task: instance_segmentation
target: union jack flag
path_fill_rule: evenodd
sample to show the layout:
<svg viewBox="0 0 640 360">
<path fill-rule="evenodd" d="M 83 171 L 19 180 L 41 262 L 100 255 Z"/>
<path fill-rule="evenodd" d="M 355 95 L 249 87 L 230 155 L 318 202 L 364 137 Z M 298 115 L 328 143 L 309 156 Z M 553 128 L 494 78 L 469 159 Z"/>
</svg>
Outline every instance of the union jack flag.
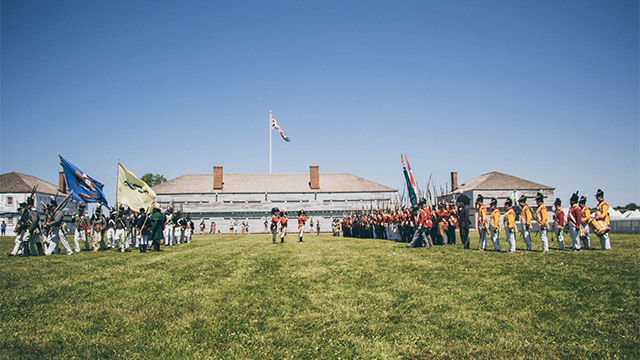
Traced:
<svg viewBox="0 0 640 360">
<path fill-rule="evenodd" d="M 271 113 L 270 113 L 272 128 L 272 130 L 278 130 L 281 136 L 285 141 L 289 142 L 290 140 L 290 138 L 284 134 L 284 133 L 280 128 L 277 122 Z"/>
</svg>

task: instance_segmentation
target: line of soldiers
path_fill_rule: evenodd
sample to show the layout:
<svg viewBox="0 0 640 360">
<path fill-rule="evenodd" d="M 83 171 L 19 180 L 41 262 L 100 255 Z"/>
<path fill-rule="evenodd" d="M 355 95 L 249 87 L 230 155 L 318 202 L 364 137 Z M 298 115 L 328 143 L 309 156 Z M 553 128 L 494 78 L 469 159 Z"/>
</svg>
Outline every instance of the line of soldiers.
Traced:
<svg viewBox="0 0 640 360">
<path fill-rule="evenodd" d="M 85 212 L 85 203 L 80 203 L 77 214 L 75 210 L 71 218 L 75 224 L 73 251 L 66 237 L 68 231 L 61 208 L 55 199 L 51 200 L 50 204 L 43 204 L 46 220 L 41 225 L 41 218 L 34 204 L 34 198 L 33 194 L 23 203 L 19 204 L 19 218 L 15 229 L 16 235 L 14 249 L 7 255 L 12 256 L 32 256 L 59 254 L 61 244 L 68 256 L 80 251 L 80 242 L 84 243 L 85 250 L 99 251 L 113 248 L 124 253 L 129 248 L 137 248 L 143 253 L 147 251 L 149 240 L 153 242 L 154 250 L 159 251 L 161 242 L 170 246 L 183 243 L 190 243 L 194 227 L 189 214 L 185 218 L 180 211 L 176 214 L 170 209 L 163 215 L 159 207 L 154 207 L 151 215 L 147 216 L 145 209 L 141 208 L 137 213 L 123 207 L 110 209 L 109 217 L 104 216 L 100 205 L 90 218 Z M 40 240 L 40 234 L 44 240 L 44 247 Z M 88 237 L 91 236 L 91 244 Z"/>
<path fill-rule="evenodd" d="M 469 249 L 468 234 L 468 208 L 470 199 L 462 194 L 456 201 L 457 205 L 449 204 L 440 204 L 434 208 L 426 204 L 425 200 L 421 199 L 416 209 L 401 208 L 398 212 L 373 211 L 369 214 L 356 214 L 343 218 L 341 225 L 344 237 L 387 239 L 409 243 L 406 247 L 413 247 L 455 244 L 457 226 L 465 249 Z M 604 199 L 604 192 L 599 188 L 596 193 L 598 204 L 597 210 L 593 215 L 586 205 L 586 196 L 578 197 L 577 191 L 570 199 L 571 207 L 565 216 L 562 206 L 561 199 L 557 198 L 554 203 L 553 222 L 549 223 L 548 210 L 544 203 L 544 196 L 539 192 L 535 198 L 537 206 L 535 214 L 527 204 L 527 197 L 523 195 L 518 200 L 518 211 L 514 208 L 512 199 L 506 199 L 504 204 L 505 212 L 502 223 L 505 230 L 509 253 L 516 251 L 516 235 L 520 232 L 527 252 L 532 250 L 531 238 L 532 221 L 536 220 L 539 225 L 538 233 L 542 242 L 543 253 L 549 251 L 547 232 L 550 228 L 557 239 L 559 250 L 565 250 L 564 234 L 569 234 L 572 241 L 572 249 L 577 252 L 582 248 L 591 249 L 590 234 L 593 230 L 599 238 L 602 250 L 611 249 L 609 234 L 610 227 L 609 206 Z M 501 215 L 496 198 L 490 200 L 490 213 L 488 214 L 483 195 L 478 195 L 474 206 L 478 213 L 479 249 L 487 250 L 487 235 L 489 235 L 495 251 L 501 251 L 499 236 L 501 228 L 500 219 Z M 517 225 L 520 221 L 520 231 Z"/>
<path fill-rule="evenodd" d="M 418 208 L 413 210 L 405 207 L 398 210 L 380 211 L 375 210 L 370 213 L 362 214 L 353 214 L 342 219 L 341 226 L 344 237 L 382 239 L 386 239 L 400 242 L 409 243 L 413 240 L 415 234 L 418 229 L 426 236 L 432 245 L 456 245 L 456 229 L 458 225 L 459 210 L 454 203 L 443 203 L 433 207 L 426 204 L 425 198 L 418 201 Z"/>
</svg>

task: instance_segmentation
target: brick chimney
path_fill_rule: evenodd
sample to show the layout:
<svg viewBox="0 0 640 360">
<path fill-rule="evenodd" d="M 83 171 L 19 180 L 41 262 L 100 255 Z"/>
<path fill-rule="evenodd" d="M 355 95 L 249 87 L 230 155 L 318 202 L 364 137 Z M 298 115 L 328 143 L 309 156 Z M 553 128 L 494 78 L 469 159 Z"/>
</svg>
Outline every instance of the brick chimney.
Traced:
<svg viewBox="0 0 640 360">
<path fill-rule="evenodd" d="M 319 183 L 319 166 L 315 165 L 317 166 L 310 166 L 310 180 L 309 184 L 311 189 L 318 189 L 320 188 Z"/>
<path fill-rule="evenodd" d="M 65 172 L 61 171 L 59 173 L 59 186 L 58 188 L 60 192 L 65 193 L 66 193 L 66 189 L 67 187 L 64 173 Z"/>
<path fill-rule="evenodd" d="M 452 191 L 454 191 L 458 189 L 458 181 L 457 172 L 451 172 L 451 179 Z"/>
<path fill-rule="evenodd" d="M 223 186 L 223 167 L 221 166 L 214 166 L 213 169 L 213 190 L 222 190 Z"/>
</svg>

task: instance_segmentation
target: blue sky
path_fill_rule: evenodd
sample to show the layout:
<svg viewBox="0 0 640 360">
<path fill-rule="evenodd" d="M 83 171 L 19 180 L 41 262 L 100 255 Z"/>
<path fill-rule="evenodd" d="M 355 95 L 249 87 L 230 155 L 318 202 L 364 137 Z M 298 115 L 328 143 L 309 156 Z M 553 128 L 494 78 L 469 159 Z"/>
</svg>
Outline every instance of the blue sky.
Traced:
<svg viewBox="0 0 640 360">
<path fill-rule="evenodd" d="M 431 173 L 437 186 L 449 184 L 451 171 L 457 171 L 461 183 L 488 172 L 499 171 L 557 188 L 555 193 L 566 201 L 575 190 L 589 194 L 592 207 L 596 189 L 604 187 L 608 202 L 615 206 L 640 201 L 639 39 L 638 1 L 319 1 L 188 1 L 2 1 L 0 172 L 22 172 L 57 184 L 57 152 L 104 184 L 108 199 L 114 202 L 117 160 L 139 177 L 151 171 L 170 179 L 189 173 L 210 173 L 214 165 L 223 165 L 225 173 L 269 173 L 269 109 L 292 142 L 286 143 L 273 132 L 273 173 L 307 173 L 310 165 L 320 165 L 320 172 L 346 172 L 399 189 L 404 186 L 399 155 L 406 152 L 420 187 L 424 187 Z"/>
</svg>

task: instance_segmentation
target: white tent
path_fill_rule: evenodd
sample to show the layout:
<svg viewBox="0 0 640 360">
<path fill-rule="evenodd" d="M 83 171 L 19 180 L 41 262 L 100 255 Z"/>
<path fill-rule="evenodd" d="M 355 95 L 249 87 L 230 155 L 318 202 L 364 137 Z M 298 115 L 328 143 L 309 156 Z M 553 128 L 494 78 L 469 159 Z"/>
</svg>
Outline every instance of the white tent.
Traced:
<svg viewBox="0 0 640 360">
<path fill-rule="evenodd" d="M 637 210 L 632 211 L 628 211 L 623 214 L 623 216 L 627 219 L 634 219 L 632 220 L 640 219 L 640 211 L 636 209 Z"/>
<path fill-rule="evenodd" d="M 609 212 L 608 210 L 609 216 L 610 218 L 615 219 L 620 219 L 624 218 L 623 214 L 619 211 L 616 210 L 611 207 L 609 207 Z"/>
</svg>

